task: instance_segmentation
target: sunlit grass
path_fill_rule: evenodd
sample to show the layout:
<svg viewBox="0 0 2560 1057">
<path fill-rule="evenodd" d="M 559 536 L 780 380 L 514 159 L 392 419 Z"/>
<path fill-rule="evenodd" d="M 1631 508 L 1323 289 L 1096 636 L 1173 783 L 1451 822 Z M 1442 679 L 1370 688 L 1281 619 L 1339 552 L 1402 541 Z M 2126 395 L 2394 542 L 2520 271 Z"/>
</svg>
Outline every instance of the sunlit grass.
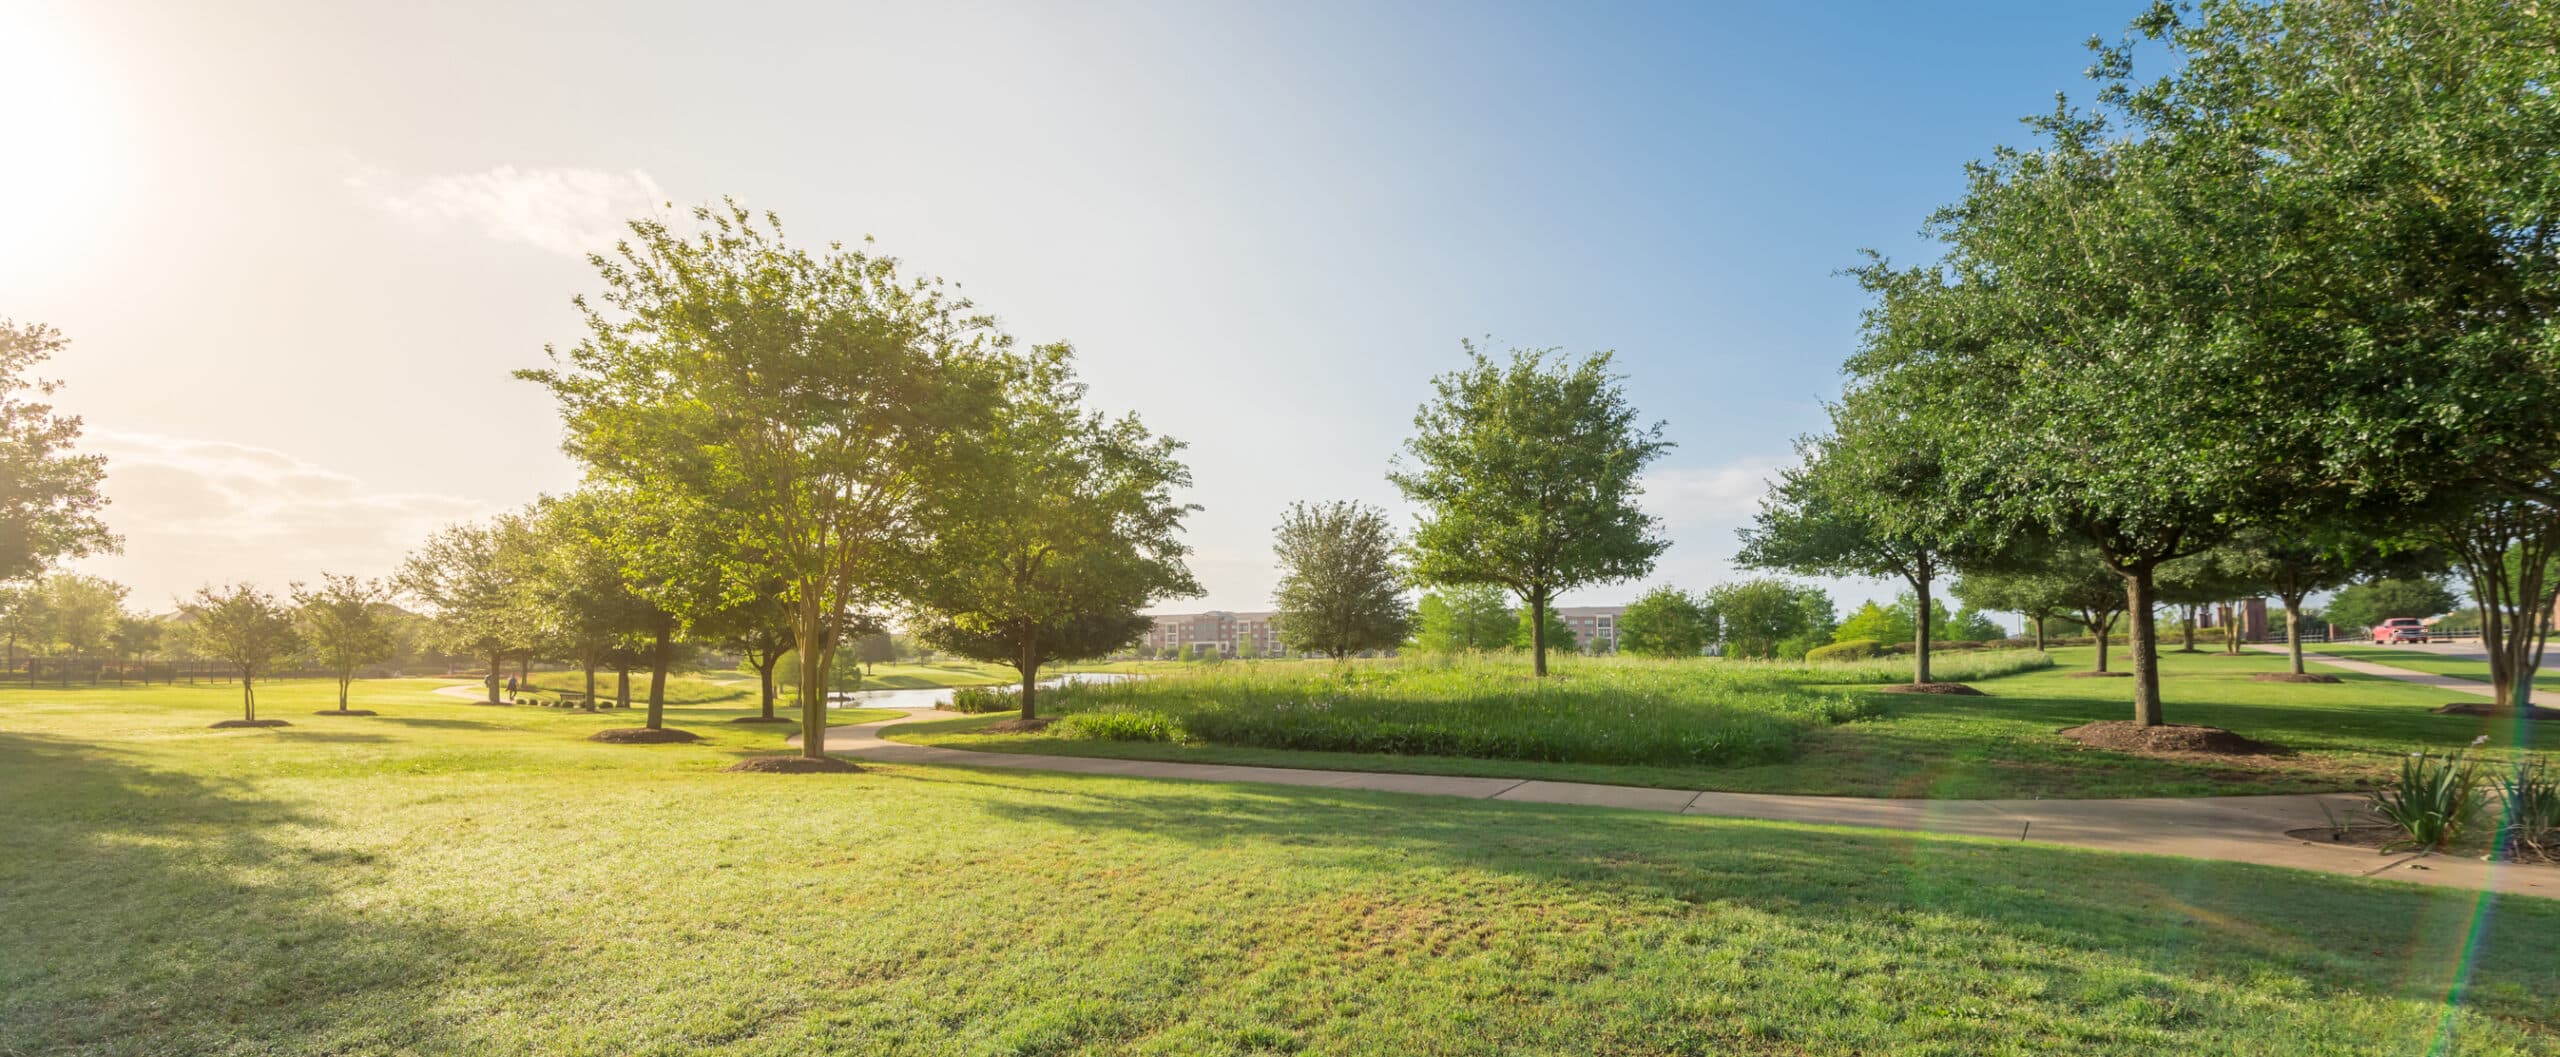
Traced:
<svg viewBox="0 0 2560 1057">
<path fill-rule="evenodd" d="M 357 702 L 380 718 L 324 718 L 325 684 L 270 687 L 268 709 L 296 725 L 269 731 L 209 731 L 235 705 L 226 687 L 0 697 L 0 1054 L 1161 1054 L 2369 1054 L 2532 1054 L 2560 1050 L 2560 904 L 2226 864 L 2112 855 L 2033 845 L 1446 798 L 870 764 L 860 775 L 801 777 L 721 773 L 737 756 L 779 748 L 782 730 L 724 722 L 745 709 L 679 705 L 670 721 L 705 735 L 704 745 L 614 746 L 583 739 L 630 716 L 470 705 L 407 682 L 359 684 Z"/>
</svg>

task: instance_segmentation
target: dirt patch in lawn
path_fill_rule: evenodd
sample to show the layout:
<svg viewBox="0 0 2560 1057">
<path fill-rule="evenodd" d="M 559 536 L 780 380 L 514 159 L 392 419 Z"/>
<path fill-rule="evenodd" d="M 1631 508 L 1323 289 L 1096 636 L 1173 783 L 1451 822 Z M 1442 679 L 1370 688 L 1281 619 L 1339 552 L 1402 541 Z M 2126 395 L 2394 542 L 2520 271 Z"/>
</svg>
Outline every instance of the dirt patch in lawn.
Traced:
<svg viewBox="0 0 2560 1057">
<path fill-rule="evenodd" d="M 813 759 L 805 756 L 792 755 L 788 756 L 760 756 L 743 759 L 723 770 L 732 773 L 802 774 L 838 773 L 857 773 L 863 769 L 850 761 L 831 756 Z"/>
<path fill-rule="evenodd" d="M 798 724 L 800 720 L 788 717 L 779 717 L 750 716 L 735 718 L 729 721 L 733 723 L 764 724 Z"/>
<path fill-rule="evenodd" d="M 2277 673 L 2258 673 L 2251 676 L 2251 680 L 2256 682 L 2334 684 L 2341 683 L 2340 679 L 2332 674 L 2279 672 Z"/>
<path fill-rule="evenodd" d="M 2510 706 L 2487 702 L 2458 702 L 2445 705 L 2432 710 L 2435 714 L 2473 716 L 2499 718 L 2518 718 L 2518 712 Z M 2521 718 L 2532 720 L 2560 720 L 2560 711 L 2529 704 L 2522 713 Z"/>
<path fill-rule="evenodd" d="M 598 731 L 590 735 L 588 740 L 616 744 L 654 744 L 685 743 L 699 740 L 698 736 L 688 731 L 672 728 L 644 728 L 621 728 Z"/>
<path fill-rule="evenodd" d="M 2067 677 L 2078 678 L 2130 678 L 2133 673 L 2121 671 L 2077 671 L 2075 672 L 2067 673 Z"/>
<path fill-rule="evenodd" d="M 270 719 L 260 720 L 237 719 L 220 721 L 209 725 L 211 729 L 264 728 L 290 726 L 287 721 Z"/>
<path fill-rule="evenodd" d="M 1878 688 L 1886 692 L 1966 696 L 1986 696 L 1983 692 L 1966 684 L 1953 682 L 1931 682 L 1927 683 L 1904 683 L 1884 685 Z"/>
<path fill-rule="evenodd" d="M 379 713 L 372 710 L 358 709 L 349 709 L 345 710 L 318 710 L 313 715 L 326 716 L 361 717 L 375 716 Z"/>
<path fill-rule="evenodd" d="M 1048 718 L 1021 719 L 1015 718 L 993 723 L 982 729 L 983 733 L 1007 734 L 1026 733 L 1038 733 L 1045 730 L 1056 721 Z"/>
<path fill-rule="evenodd" d="M 2091 747 L 2159 756 L 2259 756 L 2283 754 L 2288 750 L 2217 728 L 2187 725 L 2144 726 L 2130 721 L 2101 721 L 2060 730 L 2062 736 Z"/>
</svg>

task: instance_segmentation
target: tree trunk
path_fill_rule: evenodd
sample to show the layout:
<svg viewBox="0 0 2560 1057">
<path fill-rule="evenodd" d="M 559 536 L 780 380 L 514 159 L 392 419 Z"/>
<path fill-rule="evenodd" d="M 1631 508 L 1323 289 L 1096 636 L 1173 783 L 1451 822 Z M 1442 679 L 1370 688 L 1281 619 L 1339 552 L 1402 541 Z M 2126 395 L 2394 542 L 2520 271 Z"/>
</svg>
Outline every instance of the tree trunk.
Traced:
<svg viewBox="0 0 2560 1057">
<path fill-rule="evenodd" d="M 2282 598 L 2285 609 L 2287 638 L 2291 673 L 2298 675 L 2305 674 L 2304 650 L 2299 630 L 2301 595 L 2287 595 Z"/>
<path fill-rule="evenodd" d="M 488 675 L 484 681 L 488 697 L 487 703 L 493 705 L 500 704 L 500 674 L 503 668 L 503 651 L 492 650 Z"/>
<path fill-rule="evenodd" d="M 1027 722 L 1036 718 L 1035 700 L 1037 663 L 1025 662 L 1016 665 L 1021 678 L 1019 718 Z"/>
<path fill-rule="evenodd" d="M 2200 620 L 2205 606 L 2185 606 L 2186 616 L 2182 630 L 2182 652 L 2192 653 L 2199 652 L 2196 645 L 2196 623 Z"/>
<path fill-rule="evenodd" d="M 530 677 L 530 667 L 532 659 L 532 651 L 528 649 L 519 655 L 519 687 L 529 687 L 531 682 Z"/>
<path fill-rule="evenodd" d="M 1533 661 L 1533 675 L 1540 678 L 1547 676 L 1545 619 L 1547 610 L 1547 596 L 1544 588 L 1532 591 L 1530 600 L 1531 606 Z"/>
<path fill-rule="evenodd" d="M 242 684 L 244 703 L 244 719 L 251 722 L 256 721 L 254 694 L 251 675 L 243 671 Z"/>
<path fill-rule="evenodd" d="M 2033 616 L 2029 618 L 2033 626 L 2034 648 L 2039 652 L 2046 651 L 2045 620 L 2040 616 Z"/>
<path fill-rule="evenodd" d="M 1930 590 L 1931 578 L 1927 565 L 1923 563 L 1919 568 L 1919 574 L 1911 579 L 1916 594 L 1915 619 L 1915 659 L 1913 683 L 1917 686 L 1931 682 L 1932 599 Z"/>
<path fill-rule="evenodd" d="M 2130 652 L 2133 668 L 2135 722 L 2142 726 L 2157 726 L 2163 723 L 2160 695 L 2160 679 L 2154 607 L 2158 604 L 2152 565 L 2141 565 L 2122 574 L 2127 581 Z"/>
<path fill-rule="evenodd" d="M 2109 632 L 2112 626 L 2112 619 L 2106 620 L 2103 624 L 2094 619 L 2094 615 L 2084 614 L 2085 617 L 2093 617 L 2085 621 L 2091 630 L 2096 648 L 2096 662 L 2093 671 L 2106 672 L 2110 670 L 2109 644 Z"/>
<path fill-rule="evenodd" d="M 339 711 L 343 712 L 349 709 L 350 690 L 352 679 L 352 673 L 342 673 L 339 678 L 339 692 L 338 697 Z"/>
<path fill-rule="evenodd" d="M 760 697 L 763 719 L 770 720 L 777 718 L 775 714 L 775 689 L 773 671 L 779 655 L 766 655 L 759 667 L 760 687 Z"/>
<path fill-rule="evenodd" d="M 800 676 L 797 689 L 800 698 L 803 758 L 825 760 L 825 700 L 820 678 L 812 677 L 824 672 L 829 659 L 824 652 L 824 612 L 821 607 L 820 585 L 805 581 L 798 584 L 795 618 L 796 644 L 800 661 Z"/>
<path fill-rule="evenodd" d="M 597 663 L 592 654 L 582 660 L 582 668 L 584 679 L 584 705 L 591 710 L 595 705 L 596 677 Z"/>
<path fill-rule="evenodd" d="M 625 668 L 616 669 L 617 691 L 616 707 L 629 708 L 630 692 L 629 670 Z"/>
<path fill-rule="evenodd" d="M 649 709 L 645 726 L 649 729 L 660 729 L 662 725 L 666 683 L 672 654 L 671 637 L 671 618 L 661 618 L 652 642 L 651 671 L 647 704 Z"/>
</svg>

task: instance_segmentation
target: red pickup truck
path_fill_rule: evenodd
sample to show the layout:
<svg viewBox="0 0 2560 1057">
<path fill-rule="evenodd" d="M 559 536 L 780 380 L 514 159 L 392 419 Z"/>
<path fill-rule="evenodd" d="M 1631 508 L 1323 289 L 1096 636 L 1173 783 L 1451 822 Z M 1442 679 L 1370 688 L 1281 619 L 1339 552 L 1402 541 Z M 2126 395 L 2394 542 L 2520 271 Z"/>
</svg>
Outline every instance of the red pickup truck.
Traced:
<svg viewBox="0 0 2560 1057">
<path fill-rule="evenodd" d="M 2391 618 L 2372 628 L 2373 643 L 2380 644 L 2413 642 L 2423 644 L 2430 642 L 2429 629 L 2417 618 Z"/>
</svg>

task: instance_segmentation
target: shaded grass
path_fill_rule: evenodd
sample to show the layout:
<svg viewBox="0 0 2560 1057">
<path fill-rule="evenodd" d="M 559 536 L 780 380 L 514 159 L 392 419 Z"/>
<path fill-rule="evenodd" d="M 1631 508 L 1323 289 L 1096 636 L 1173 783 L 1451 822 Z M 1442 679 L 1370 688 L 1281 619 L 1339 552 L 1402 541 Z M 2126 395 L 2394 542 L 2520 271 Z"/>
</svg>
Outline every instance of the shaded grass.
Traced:
<svg viewBox="0 0 2560 1057">
<path fill-rule="evenodd" d="M 201 729 L 226 710 L 221 690 L 69 703 L 0 692 L 0 1036 L 0 1053 L 1120 1054 L 2247 1053 L 2550 1053 L 2559 1050 L 2560 905 L 2236 865 L 2112 855 L 2033 845 L 1441 798 L 872 765 L 861 775 L 798 778 L 717 773 L 734 755 L 773 747 L 780 734 L 701 725 L 705 746 L 611 747 L 577 740 L 600 717 L 444 702 L 419 683 L 365 685 L 383 716 L 245 733 Z M 282 685 L 276 707 L 319 700 L 321 688 Z"/>
<path fill-rule="evenodd" d="M 1052 734 L 994 735 L 975 733 L 984 721 L 963 720 L 892 727 L 887 736 L 905 742 L 989 751 L 1564 780 L 1689 789 L 1834 795 L 1964 798 L 2178 796 L 2311 792 L 2363 788 L 2387 779 L 2405 753 L 2418 749 L 2451 750 L 2485 734 L 2492 739 L 2484 758 L 2505 758 L 2534 733 L 2497 720 L 2430 714 L 2445 692 L 2341 672 L 2341 684 L 2252 683 L 2250 674 L 2283 670 L 2283 657 L 2163 654 L 2168 721 L 2216 726 L 2296 750 L 2292 755 L 2220 759 L 2161 759 L 2086 748 L 2055 733 L 2084 722 L 2130 718 L 2130 681 L 2077 679 L 2068 674 L 2093 662 L 2091 648 L 2054 650 L 2060 668 L 1975 682 L 1990 697 L 1968 698 L 1854 692 L 1868 698 L 1872 718 L 1805 728 L 1791 759 L 1756 764 L 1695 766 L 1605 765 L 1380 753 L 1333 753 L 1218 744 L 1084 740 Z M 1148 685 L 1169 693 L 1180 683 L 1165 679 Z M 2540 756 L 2560 758 L 2544 741 Z"/>
</svg>

